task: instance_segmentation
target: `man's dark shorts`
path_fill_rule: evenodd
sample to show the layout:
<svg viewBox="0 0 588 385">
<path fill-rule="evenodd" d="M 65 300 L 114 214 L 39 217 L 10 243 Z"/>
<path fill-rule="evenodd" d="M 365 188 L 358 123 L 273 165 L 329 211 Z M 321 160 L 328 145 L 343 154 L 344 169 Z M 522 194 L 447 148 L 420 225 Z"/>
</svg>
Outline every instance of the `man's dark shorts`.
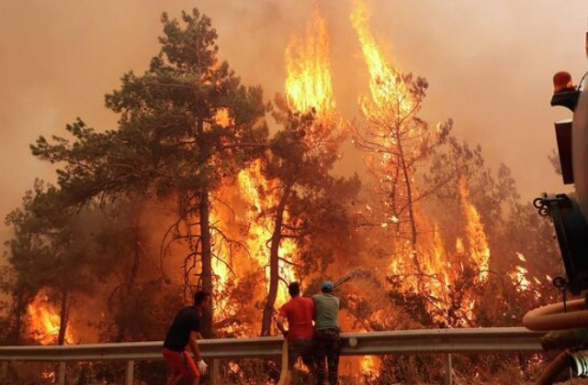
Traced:
<svg viewBox="0 0 588 385">
<path fill-rule="evenodd" d="M 291 370 L 293 369 L 297 359 L 301 357 L 303 362 L 306 366 L 310 368 L 313 364 L 312 339 L 297 339 L 293 340 L 288 340 L 288 369 Z"/>
</svg>

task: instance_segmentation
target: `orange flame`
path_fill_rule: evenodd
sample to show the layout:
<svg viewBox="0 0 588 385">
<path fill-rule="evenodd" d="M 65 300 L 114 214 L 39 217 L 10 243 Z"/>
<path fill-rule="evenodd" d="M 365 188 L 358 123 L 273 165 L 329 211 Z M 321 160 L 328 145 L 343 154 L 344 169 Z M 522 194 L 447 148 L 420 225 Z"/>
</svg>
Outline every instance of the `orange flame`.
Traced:
<svg viewBox="0 0 588 385">
<path fill-rule="evenodd" d="M 479 279 L 483 281 L 487 280 L 488 274 L 490 251 L 484 229 L 478 211 L 469 201 L 469 192 L 466 186 L 465 179 L 461 178 L 459 182 L 459 188 L 461 200 L 463 205 L 467 221 L 466 228 L 466 235 L 468 239 L 470 248 L 469 256 L 473 259 L 480 270 Z"/>
<path fill-rule="evenodd" d="M 380 362 L 378 357 L 376 356 L 363 356 L 360 362 L 361 369 L 361 373 L 365 375 L 371 375 L 379 373 L 380 366 Z"/>
<path fill-rule="evenodd" d="M 508 274 L 516 285 L 516 289 L 518 292 L 531 291 L 532 289 L 535 298 L 539 299 L 541 297 L 541 293 L 533 288 L 531 281 L 527 278 L 528 269 L 522 266 L 518 265 L 514 267 L 513 271 L 509 272 Z M 523 254 L 519 252 L 516 252 L 517 258 L 522 262 L 527 262 Z M 541 284 L 540 280 L 535 277 L 533 277 L 534 284 Z M 549 276 L 545 277 L 549 280 L 551 280 Z"/>
<path fill-rule="evenodd" d="M 295 35 L 288 45 L 285 53 L 287 76 L 285 86 L 288 103 L 295 110 L 304 113 L 314 109 L 318 116 L 328 116 L 334 111 L 335 103 L 333 95 L 329 55 L 329 40 L 325 21 L 319 12 L 315 2 L 312 15 L 306 26 L 305 36 Z"/>
<path fill-rule="evenodd" d="M 50 303 L 40 295 L 37 295 L 31 304 L 27 308 L 27 313 L 29 321 L 28 329 L 35 340 L 44 345 L 55 344 L 59 333 L 61 321 L 59 314 L 54 309 Z M 74 336 L 70 325 L 69 324 L 66 331 L 65 340 L 66 343 L 72 343 L 74 340 Z"/>
<path fill-rule="evenodd" d="M 326 24 L 318 9 L 316 2 L 314 2 L 311 16 L 307 24 L 305 34 L 293 36 L 285 51 L 286 71 L 285 89 L 288 106 L 291 110 L 304 114 L 313 112 L 315 121 L 308 129 L 303 140 L 309 147 L 308 154 L 317 155 L 336 148 L 345 135 L 344 127 L 339 120 L 335 108 L 335 103 L 332 86 L 331 66 L 329 58 L 329 42 Z"/>
<path fill-rule="evenodd" d="M 362 102 L 362 107 L 365 114 L 376 118 L 393 110 L 399 116 L 407 115 L 413 108 L 413 103 L 411 99 L 405 83 L 402 80 L 400 72 L 394 68 L 390 66 L 382 53 L 368 27 L 369 15 L 369 11 L 364 0 L 354 0 L 354 9 L 351 15 L 351 22 L 358 36 L 364 56 L 370 75 L 370 85 L 373 107 L 366 101 Z"/>
<path fill-rule="evenodd" d="M 323 151 L 323 145 L 329 145 L 334 125 L 325 124 L 334 120 L 335 105 L 332 88 L 329 54 L 329 42 L 325 20 L 321 16 L 315 3 L 312 15 L 306 27 L 306 33 L 292 38 L 285 52 L 287 76 L 285 84 L 287 102 L 290 108 L 301 113 L 314 112 L 316 120 L 322 122 L 311 127 L 304 139 L 313 151 Z M 277 184 L 266 179 L 261 170 L 261 161 L 256 161 L 247 169 L 240 172 L 237 179 L 239 199 L 245 201 L 246 208 L 239 219 L 247 229 L 243 242 L 246 246 L 249 263 L 233 264 L 230 270 L 228 265 L 218 260 L 212 265 L 217 278 L 215 289 L 217 293 L 223 293 L 229 274 L 237 274 L 233 282 L 238 282 L 242 275 L 263 269 L 266 286 L 269 282 L 269 265 L 270 251 L 269 244 L 274 229 L 273 216 L 264 214 L 277 205 L 281 189 Z M 297 280 L 293 267 L 284 261 L 294 262 L 299 253 L 296 243 L 290 238 L 283 238 L 279 248 L 279 275 L 285 282 Z M 224 126 L 230 125 L 231 121 L 226 111 L 220 109 L 215 117 L 215 123 Z M 279 285 L 276 306 L 285 302 L 290 298 L 284 285 Z M 229 303 L 220 302 L 219 306 L 223 309 L 220 313 L 234 310 Z M 225 255 L 224 260 L 230 259 L 217 246 L 216 255 Z M 232 188 L 227 186 L 225 195 L 235 194 Z M 286 211 L 284 218 L 285 222 L 289 219 Z"/>
<path fill-rule="evenodd" d="M 255 281 L 263 288 L 251 293 L 252 303 L 265 301 L 264 292 L 267 293 L 269 282 L 269 269 L 270 243 L 274 225 L 272 216 L 268 214 L 278 202 L 279 187 L 264 177 L 261 169 L 262 161 L 258 160 L 238 174 L 236 185 L 224 185 L 220 192 L 221 199 L 217 200 L 211 211 L 211 223 L 216 224 L 211 232 L 213 253 L 216 257 L 211 261 L 215 279 L 213 283 L 216 303 L 215 321 L 229 320 L 237 313 L 251 321 L 223 327 L 224 332 L 244 336 L 256 333 L 257 315 L 243 308 L 243 304 L 232 299 L 230 289 L 239 286 L 243 279 L 254 277 L 261 273 L 264 282 Z M 286 238 L 281 241 L 279 252 L 279 275 L 286 282 L 297 280 L 293 267 L 284 261 L 295 261 L 298 255 L 297 245 L 290 239 Z M 276 300 L 276 305 L 286 302 L 289 298 L 286 287 L 280 284 Z M 226 244 L 229 238 L 240 245 L 234 248 Z M 231 208 L 221 201 L 233 202 Z M 289 220 L 286 212 L 284 219 Z"/>
<path fill-rule="evenodd" d="M 370 77 L 370 98 L 361 99 L 361 110 L 370 123 L 365 132 L 371 150 L 366 157 L 367 165 L 379 178 L 379 189 L 385 194 L 393 195 L 391 202 L 384 202 L 393 215 L 382 224 L 382 229 L 395 229 L 397 234 L 393 257 L 388 270 L 400 290 L 409 293 L 422 294 L 435 317 L 442 322 L 450 321 L 452 326 L 471 325 L 475 322 L 475 295 L 473 291 L 456 294 L 453 289 L 463 277 L 466 266 L 474 265 L 480 272 L 476 280 L 483 282 L 487 281 L 490 252 L 480 217 L 476 209 L 469 201 L 469 194 L 464 181 L 460 180 L 459 189 L 466 222 L 464 239 L 456 239 L 455 253 L 451 253 L 446 250 L 437 224 L 430 221 L 421 211 L 418 202 L 410 201 L 409 192 L 415 197 L 419 195 L 415 187 L 413 166 L 418 159 L 418 147 L 426 143 L 434 133 L 429 131 L 427 127 L 415 123 L 414 118 L 420 107 L 420 100 L 411 93 L 412 80 L 388 62 L 369 29 L 369 13 L 365 0 L 355 0 L 351 20 L 358 37 Z M 403 233 L 410 220 L 418 230 L 418 244 L 414 245 Z M 411 204 L 412 215 L 397 208 Z M 463 256 L 469 257 L 471 261 L 464 260 Z"/>
<path fill-rule="evenodd" d="M 267 209 L 276 205 L 278 201 L 278 197 L 268 192 L 279 190 L 271 182 L 265 179 L 261 172 L 261 161 L 256 161 L 249 169 L 241 171 L 238 176 L 239 190 L 246 201 L 251 208 L 247 214 L 247 220 L 249 227 L 249 236 L 247 240 L 247 246 L 257 265 L 265 269 L 266 282 L 269 282 L 269 264 L 270 250 L 267 243 L 271 238 L 273 229 L 272 218 L 261 215 Z M 296 244 L 290 239 L 282 239 L 279 250 L 280 262 L 280 276 L 287 282 L 295 281 L 296 277 L 293 268 L 284 262 L 284 259 L 290 260 L 298 254 Z M 285 287 L 280 286 L 276 302 L 283 303 L 287 301 L 289 297 Z M 262 199 L 261 191 L 265 192 Z M 287 212 L 284 219 L 288 219 Z"/>
</svg>

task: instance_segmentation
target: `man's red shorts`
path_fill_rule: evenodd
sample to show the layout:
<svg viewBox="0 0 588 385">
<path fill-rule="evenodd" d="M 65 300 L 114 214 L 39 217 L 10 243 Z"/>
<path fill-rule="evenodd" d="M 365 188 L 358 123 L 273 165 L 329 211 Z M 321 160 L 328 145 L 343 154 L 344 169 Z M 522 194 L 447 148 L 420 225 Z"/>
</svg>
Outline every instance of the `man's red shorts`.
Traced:
<svg viewBox="0 0 588 385">
<path fill-rule="evenodd" d="M 200 373 L 193 360 L 190 354 L 186 351 L 182 352 L 178 352 L 174 351 L 164 348 L 162 352 L 166 362 L 173 375 L 181 372 L 185 379 L 190 380 L 200 376 Z"/>
</svg>

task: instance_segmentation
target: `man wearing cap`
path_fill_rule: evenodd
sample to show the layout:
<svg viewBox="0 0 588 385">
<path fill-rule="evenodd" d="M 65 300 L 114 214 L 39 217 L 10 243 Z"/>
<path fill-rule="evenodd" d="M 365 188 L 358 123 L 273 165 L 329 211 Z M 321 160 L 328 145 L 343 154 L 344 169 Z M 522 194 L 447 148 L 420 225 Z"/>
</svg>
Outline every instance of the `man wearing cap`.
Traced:
<svg viewBox="0 0 588 385">
<path fill-rule="evenodd" d="M 327 362 L 329 385 L 336 385 L 338 381 L 338 370 L 340 351 L 340 332 L 338 319 L 340 302 L 338 298 L 332 294 L 335 285 L 330 281 L 324 281 L 321 285 L 321 294 L 314 295 L 312 298 L 315 306 L 313 348 L 314 352 L 317 377 L 317 384 L 323 385 L 325 377 L 325 358 Z"/>
<path fill-rule="evenodd" d="M 300 286 L 298 282 L 293 282 L 289 284 L 288 289 L 291 299 L 280 308 L 276 323 L 277 327 L 288 340 L 288 370 L 286 384 L 290 384 L 291 380 L 291 373 L 298 358 L 301 357 L 304 364 L 308 367 L 311 372 L 314 372 L 312 350 L 313 325 L 314 303 L 309 297 L 300 297 Z M 287 319 L 288 325 L 288 330 L 285 329 L 284 323 Z"/>
</svg>

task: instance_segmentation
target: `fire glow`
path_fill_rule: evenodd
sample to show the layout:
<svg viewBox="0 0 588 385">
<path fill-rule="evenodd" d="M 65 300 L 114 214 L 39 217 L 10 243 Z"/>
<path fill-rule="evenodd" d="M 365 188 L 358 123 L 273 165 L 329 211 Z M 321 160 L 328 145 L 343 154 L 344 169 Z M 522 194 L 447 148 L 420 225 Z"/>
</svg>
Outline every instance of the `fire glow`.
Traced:
<svg viewBox="0 0 588 385">
<path fill-rule="evenodd" d="M 370 97 L 364 97 L 360 101 L 363 114 L 370 123 L 368 135 L 370 142 L 376 149 L 366 155 L 366 164 L 378 178 L 380 191 L 395 195 L 395 202 L 383 202 L 395 220 L 382 222 L 382 229 L 396 231 L 397 239 L 387 273 L 398 283 L 400 291 L 424 295 L 436 320 L 453 327 L 476 326 L 474 294 L 466 290 L 458 295 L 460 303 L 457 309 L 454 305 L 456 298 L 455 287 L 464 274 L 466 267 L 475 268 L 478 283 L 486 282 L 488 276 L 490 251 L 480 216 L 474 205 L 470 202 L 468 189 L 464 178 L 459 178 L 458 189 L 462 211 L 465 222 L 465 239 L 457 238 L 454 253 L 446 249 L 439 226 L 424 214 L 419 204 L 413 202 L 410 211 L 397 207 L 410 204 L 412 197 L 418 196 L 415 181 L 414 159 L 409 146 L 417 147 L 438 135 L 439 129 L 420 126 L 412 119 L 421 108 L 411 92 L 411 78 L 404 75 L 389 63 L 369 29 L 369 11 L 364 0 L 355 0 L 351 20 L 357 35 L 370 76 Z M 412 221 L 418 230 L 418 242 L 403 241 L 402 231 L 410 232 L 407 228 Z M 413 228 L 412 234 L 417 233 Z"/>
<path fill-rule="evenodd" d="M 37 295 L 32 303 L 27 308 L 27 313 L 29 320 L 28 327 L 30 335 L 38 342 L 44 345 L 56 344 L 58 338 L 61 322 L 60 316 L 54 309 L 52 305 L 41 295 Z M 74 336 L 69 325 L 66 330 L 65 341 L 68 344 L 73 342 L 75 337 Z"/>
<path fill-rule="evenodd" d="M 306 27 L 306 32 L 303 36 L 295 35 L 290 42 L 285 52 L 287 77 L 285 84 L 288 103 L 293 110 L 301 112 L 307 112 L 314 109 L 320 117 L 331 114 L 335 110 L 329 56 L 329 40 L 325 21 L 314 4 L 312 15 Z"/>
<path fill-rule="evenodd" d="M 220 194 L 222 198 L 238 196 L 245 208 L 236 213 L 230 213 L 223 203 L 215 203 L 211 219 L 220 229 L 212 233 L 215 258 L 213 262 L 216 308 L 215 321 L 229 318 L 238 312 L 240 304 L 230 300 L 229 285 L 237 286 L 246 275 L 262 271 L 264 292 L 252 294 L 258 302 L 263 301 L 269 286 L 270 243 L 274 223 L 269 212 L 278 205 L 280 186 L 263 176 L 262 163 L 258 160 L 237 175 L 237 186 L 224 186 Z M 450 251 L 445 243 L 442 231 L 436 222 L 425 215 L 420 207 L 415 206 L 415 217 L 420 230 L 418 249 L 413 249 L 409 243 L 399 243 L 389 258 L 386 275 L 402 277 L 401 291 L 424 294 L 429 300 L 429 308 L 444 312 L 436 321 L 447 322 L 452 290 L 463 274 L 466 265 L 475 267 L 478 282 L 485 282 L 488 278 L 490 250 L 480 214 L 470 199 L 466 180 L 461 178 L 458 185 L 461 213 L 465 219 L 464 238 L 455 238 L 455 249 Z M 285 51 L 286 69 L 285 94 L 290 110 L 301 113 L 314 112 L 317 123 L 304 138 L 312 148 L 320 148 L 328 139 L 337 138 L 336 107 L 333 91 L 329 58 L 329 39 L 326 23 L 315 5 L 304 34 L 293 36 Z M 402 73 L 388 62 L 369 29 L 369 14 L 366 4 L 360 0 L 355 0 L 351 19 L 352 24 L 356 32 L 370 77 L 370 98 L 363 98 L 360 102 L 361 109 L 368 120 L 397 119 L 402 121 L 413 112 L 416 107 Z M 31 328 L 40 336 L 38 340 L 45 345 L 54 342 L 59 331 L 60 320 L 49 304 L 42 302 L 37 298 L 27 311 L 33 322 Z M 293 267 L 301 251 L 292 239 L 286 238 L 281 240 L 279 247 L 279 276 L 285 282 L 299 280 Z M 391 173 L 394 154 L 386 151 L 367 155 L 367 162 L 382 172 L 379 184 L 388 186 L 397 182 L 398 176 Z M 379 127 L 379 144 L 384 148 L 396 149 L 399 144 L 398 136 L 401 131 L 416 141 L 424 140 L 419 136 L 411 133 L 410 125 L 399 124 L 395 133 L 383 125 Z M 457 316 L 459 320 L 449 327 L 475 326 L 475 302 L 472 295 L 465 293 Z M 376 373 L 380 367 L 379 359 L 367 355 L 360 363 L 362 373 Z M 528 290 L 531 284 L 523 267 L 517 266 L 511 277 L 521 283 L 516 290 Z M 400 228 L 407 221 L 400 215 L 393 214 L 380 224 L 389 231 Z M 245 247 L 238 250 L 223 246 L 226 235 L 240 233 L 240 240 Z M 216 124 L 227 127 L 233 124 L 227 110 L 220 110 L 215 119 Z M 277 308 L 289 299 L 285 286 L 280 284 L 276 301 Z M 229 326 L 228 331 L 252 336 L 257 325 L 249 325 L 244 329 L 237 330 Z M 382 309 L 371 316 L 380 323 L 387 317 Z M 241 371 L 237 364 L 231 363 L 230 368 L 235 372 Z M 73 341 L 72 333 L 68 328 L 66 341 Z M 412 183 L 415 176 L 411 174 L 408 178 Z M 286 211 L 285 220 L 289 219 Z"/>
</svg>

